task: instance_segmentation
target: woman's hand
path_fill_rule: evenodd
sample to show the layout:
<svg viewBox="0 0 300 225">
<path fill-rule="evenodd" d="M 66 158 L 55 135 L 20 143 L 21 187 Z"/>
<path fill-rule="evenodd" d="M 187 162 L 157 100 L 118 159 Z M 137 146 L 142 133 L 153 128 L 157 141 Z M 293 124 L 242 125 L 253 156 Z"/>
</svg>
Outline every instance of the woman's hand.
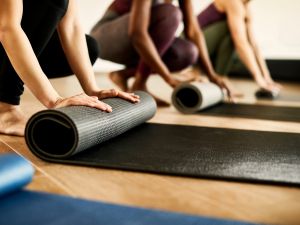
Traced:
<svg viewBox="0 0 300 225">
<path fill-rule="evenodd" d="M 219 75 L 215 74 L 217 75 L 215 75 L 211 77 L 209 77 L 210 81 L 218 85 L 222 90 L 226 92 L 226 94 L 229 98 L 230 101 L 235 102 L 234 97 L 234 93 L 233 89 L 230 84 L 229 81 L 223 78 Z"/>
<path fill-rule="evenodd" d="M 170 76 L 164 80 L 173 88 L 175 88 L 181 83 L 183 83 L 177 79 L 174 78 Z"/>
<path fill-rule="evenodd" d="M 280 92 L 281 88 L 276 85 L 277 84 L 271 83 L 273 84 L 267 83 L 263 83 L 265 84 L 259 84 L 260 88 L 271 93 L 278 94 Z"/>
<path fill-rule="evenodd" d="M 133 93 L 129 93 L 121 91 L 115 89 L 112 89 L 108 90 L 102 90 L 94 93 L 93 95 L 97 96 L 100 99 L 111 98 L 118 97 L 129 101 L 134 103 L 138 103 L 140 101 L 140 97 L 137 95 Z"/>
<path fill-rule="evenodd" d="M 53 107 L 53 108 L 57 108 L 74 105 L 79 106 L 87 106 L 96 108 L 106 112 L 112 112 L 112 107 L 107 104 L 99 100 L 97 96 L 89 96 L 84 93 L 81 94 L 66 98 L 59 98 L 55 103 Z"/>
<path fill-rule="evenodd" d="M 122 91 L 114 90 L 116 89 L 112 89 L 108 90 L 102 90 L 95 93 L 91 96 L 87 95 L 84 93 L 70 97 L 66 98 L 59 98 L 55 103 L 53 107 L 53 108 L 57 108 L 74 105 L 81 106 L 87 106 L 96 108 L 106 112 L 112 112 L 112 107 L 109 105 L 99 100 L 100 99 L 102 99 L 114 97 L 119 97 L 132 102 L 136 103 L 140 101 L 139 96 L 134 94 L 135 93 L 127 93 Z"/>
</svg>

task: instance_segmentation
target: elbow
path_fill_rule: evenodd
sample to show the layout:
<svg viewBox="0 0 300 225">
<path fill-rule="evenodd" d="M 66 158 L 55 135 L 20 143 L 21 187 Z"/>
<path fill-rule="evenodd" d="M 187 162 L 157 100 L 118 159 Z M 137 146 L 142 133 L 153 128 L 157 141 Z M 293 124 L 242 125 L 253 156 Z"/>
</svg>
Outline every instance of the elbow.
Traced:
<svg viewBox="0 0 300 225">
<path fill-rule="evenodd" d="M 7 27 L 1 24 L 0 25 L 0 41 L 1 43 L 4 37 L 7 32 Z"/>
<path fill-rule="evenodd" d="M 139 30 L 135 30 L 135 29 L 133 30 L 129 30 L 128 34 L 131 41 L 134 46 L 139 45 L 144 42 L 145 38 L 147 34 L 147 32 L 145 31 Z"/>
<path fill-rule="evenodd" d="M 3 40 L 8 36 L 16 31 L 16 30 L 21 29 L 22 29 L 20 25 L 1 24 L 0 22 L 0 42 L 2 43 Z"/>
<path fill-rule="evenodd" d="M 190 38 L 190 40 L 194 38 L 195 34 L 195 30 L 190 28 L 188 28 L 187 30 L 186 28 L 185 35 L 186 35 L 189 40 Z"/>
<path fill-rule="evenodd" d="M 187 38 L 187 39 L 192 40 L 192 41 L 197 40 L 202 37 L 202 33 L 201 30 L 196 29 L 192 27 L 191 27 L 187 29 L 186 28 L 185 34 Z"/>
</svg>

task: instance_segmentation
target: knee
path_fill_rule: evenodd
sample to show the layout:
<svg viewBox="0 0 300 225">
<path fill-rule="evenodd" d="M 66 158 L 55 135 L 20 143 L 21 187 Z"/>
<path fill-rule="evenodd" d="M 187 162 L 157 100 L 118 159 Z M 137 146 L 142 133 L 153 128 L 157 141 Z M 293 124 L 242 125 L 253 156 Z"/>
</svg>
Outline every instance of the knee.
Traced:
<svg viewBox="0 0 300 225">
<path fill-rule="evenodd" d="M 99 48 L 97 43 L 95 39 L 88 35 L 86 35 L 86 39 L 89 55 L 91 63 L 94 64 L 95 62 L 99 56 Z"/>
<path fill-rule="evenodd" d="M 180 39 L 176 39 L 174 42 L 172 47 L 168 50 L 168 54 L 165 55 L 164 60 L 167 64 L 169 68 L 172 72 L 177 71 L 179 71 L 186 68 L 191 65 L 195 64 L 198 58 L 199 54 L 197 47 L 192 42 L 185 40 Z"/>
<path fill-rule="evenodd" d="M 170 19 L 171 20 L 176 24 L 180 24 L 182 20 L 182 16 L 183 18 L 181 11 L 178 7 L 174 6 L 175 5 L 168 4 L 168 9 L 167 14 Z"/>
<path fill-rule="evenodd" d="M 195 64 L 199 56 L 199 52 L 197 47 L 193 43 L 189 42 L 188 42 L 186 48 L 186 57 L 187 63 L 188 65 L 192 65 Z"/>
<path fill-rule="evenodd" d="M 178 27 L 182 20 L 182 15 L 181 10 L 177 7 L 171 4 L 162 4 L 155 7 L 155 9 L 159 15 L 163 17 L 162 19 L 170 21 L 170 22 Z"/>
</svg>

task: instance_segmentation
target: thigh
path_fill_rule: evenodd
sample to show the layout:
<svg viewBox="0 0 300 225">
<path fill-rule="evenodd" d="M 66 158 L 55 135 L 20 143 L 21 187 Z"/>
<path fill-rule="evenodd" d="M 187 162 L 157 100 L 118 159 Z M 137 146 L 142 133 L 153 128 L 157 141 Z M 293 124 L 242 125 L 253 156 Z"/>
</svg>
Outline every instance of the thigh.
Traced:
<svg viewBox="0 0 300 225">
<path fill-rule="evenodd" d="M 126 65 L 130 65 L 137 64 L 139 58 L 137 53 L 134 48 L 129 37 L 128 32 L 129 14 L 124 14 L 124 15 L 97 25 L 96 26 L 91 33 L 91 34 L 96 40 L 98 44 L 100 52 L 99 55 L 100 58 L 114 62 Z M 113 13 L 115 12 L 108 12 L 105 14 Z"/>
<path fill-rule="evenodd" d="M 198 50 L 195 44 L 188 40 L 180 38 L 176 38 L 172 44 L 163 57 L 163 60 L 171 72 L 179 71 L 184 69 L 194 64 L 196 61 L 198 57 Z"/>
<path fill-rule="evenodd" d="M 226 21 L 221 21 L 210 25 L 203 29 L 203 31 L 205 38 L 209 54 L 211 57 L 215 55 L 217 52 L 221 43 L 226 36 L 230 35 L 230 32 Z"/>
<path fill-rule="evenodd" d="M 222 74 L 228 74 L 231 67 L 232 67 L 234 59 L 235 51 L 235 50 L 232 39 L 230 35 L 226 35 L 222 40 L 217 51 L 214 64 L 216 72 Z"/>
<path fill-rule="evenodd" d="M 73 75 L 73 72 L 68 62 L 60 42 L 60 40 L 57 32 L 56 31 L 53 35 L 45 48 L 38 58 L 40 64 L 43 70 L 48 77 L 49 78 L 62 77 L 70 75 Z M 86 34 L 86 38 L 89 55 L 91 63 L 94 64 L 96 60 L 98 57 L 98 47 L 96 41 L 91 37 L 87 35 Z"/>
</svg>

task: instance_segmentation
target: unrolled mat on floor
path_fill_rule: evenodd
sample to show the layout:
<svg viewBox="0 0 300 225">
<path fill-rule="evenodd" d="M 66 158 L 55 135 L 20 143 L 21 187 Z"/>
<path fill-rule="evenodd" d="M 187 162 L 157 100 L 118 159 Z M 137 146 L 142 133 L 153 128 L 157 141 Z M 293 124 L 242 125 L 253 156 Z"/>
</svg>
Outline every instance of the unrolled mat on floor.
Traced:
<svg viewBox="0 0 300 225">
<path fill-rule="evenodd" d="M 250 223 L 189 215 L 149 209 L 143 208 L 131 207 L 114 204 L 110 204 L 102 202 L 91 201 L 59 195 L 31 191 L 21 190 L 33 179 L 34 170 L 30 163 L 18 155 L 8 154 L 0 156 L 0 225 L 20 225 L 24 224 L 37 225 L 72 225 L 92 225 L 96 224 L 123 225 L 139 224 L 140 225 L 167 225 L 165 224 L 184 225 L 204 224 L 213 225 L 245 225 Z"/>
<path fill-rule="evenodd" d="M 129 170 L 184 176 L 190 176 L 254 182 L 271 182 L 294 185 L 300 185 L 300 134 L 241 130 L 190 126 L 143 123 L 148 119 L 152 117 L 155 112 L 156 106 L 151 97 L 141 91 L 141 102 L 135 105 L 120 99 L 109 99 L 109 103 L 114 107 L 114 114 L 106 113 L 90 108 L 72 107 L 40 112 L 33 116 L 27 125 L 25 138 L 30 150 L 39 157 L 45 160 L 53 162 Z"/>
<path fill-rule="evenodd" d="M 246 104 L 236 103 L 238 104 L 225 103 L 223 93 L 219 87 L 212 83 L 207 83 L 193 82 L 191 83 L 184 83 L 180 85 L 173 91 L 172 96 L 172 102 L 175 108 L 179 111 L 186 114 L 194 114 L 214 116 L 225 117 L 230 117 L 254 119 L 273 120 L 279 121 L 300 122 L 300 107 L 295 107 L 273 106 L 268 105 Z"/>
</svg>

